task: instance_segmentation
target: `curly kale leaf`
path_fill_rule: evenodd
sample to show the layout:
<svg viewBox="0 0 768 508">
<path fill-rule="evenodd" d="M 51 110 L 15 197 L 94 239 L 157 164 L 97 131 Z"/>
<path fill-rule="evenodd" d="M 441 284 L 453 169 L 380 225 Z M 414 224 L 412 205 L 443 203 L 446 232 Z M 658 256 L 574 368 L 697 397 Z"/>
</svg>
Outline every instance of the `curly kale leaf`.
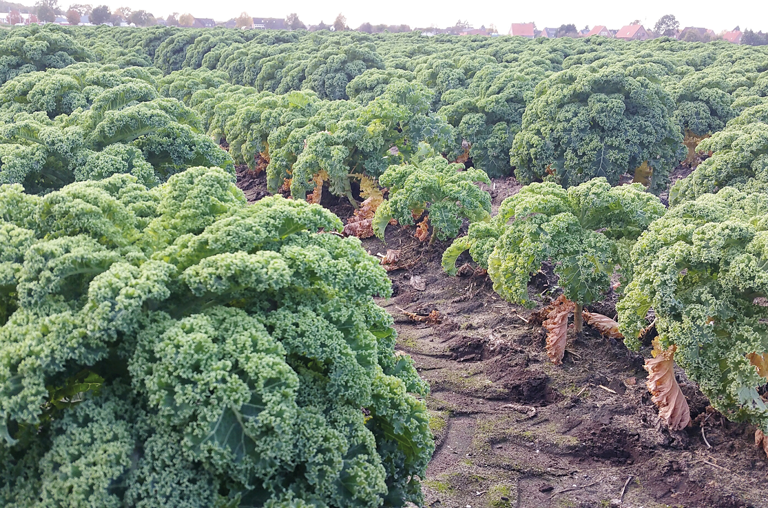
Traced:
<svg viewBox="0 0 768 508">
<path fill-rule="evenodd" d="M 487 269 L 494 284 L 494 290 L 510 301 L 531 305 L 527 287 L 531 275 L 539 270 L 543 262 L 549 261 L 553 263 L 566 297 L 580 304 L 586 304 L 596 300 L 609 288 L 610 278 L 619 264 L 625 277 L 631 273 L 625 259 L 626 243 L 636 240 L 652 221 L 664 214 L 664 208 L 657 198 L 645 192 L 639 184 L 613 188 L 603 177 L 566 190 L 553 183 L 531 184 L 501 204 L 498 215 L 487 224 L 475 224 L 470 227 L 467 237 L 457 239 L 454 245 L 445 252 L 442 265 L 448 272 L 455 272 L 455 261 L 464 250 L 468 249 L 474 260 Z"/>
<path fill-rule="evenodd" d="M 699 386 L 715 408 L 734 421 L 748 420 L 768 430 L 768 408 L 756 389 L 767 382 L 750 361 L 749 355 L 768 353 L 768 328 L 765 323 L 768 313 L 764 303 L 768 290 L 766 213 L 768 209 L 768 198 L 762 194 L 746 194 L 728 186 L 715 195 L 707 194 L 679 205 L 651 225 L 638 241 L 632 252 L 635 275 L 618 307 L 621 330 L 630 345 L 639 348 L 638 333 L 644 327 L 647 312 L 653 309 L 661 343 L 664 347 L 677 346 L 675 360 Z"/>
<path fill-rule="evenodd" d="M 483 171 L 476 169 L 463 170 L 462 164 L 453 164 L 440 157 L 435 157 L 424 160 L 417 165 L 390 166 L 378 181 L 381 185 L 389 188 L 389 199 L 378 208 L 374 218 L 375 232 L 380 238 L 384 238 L 384 230 L 390 219 L 394 218 L 402 225 L 414 225 L 414 213 L 427 211 L 433 230 L 433 237 L 443 240 L 457 235 L 464 219 L 474 222 L 487 220 L 490 216 L 491 206 L 490 194 L 477 186 L 475 182 L 482 182 L 490 185 L 490 181 Z"/>
<path fill-rule="evenodd" d="M 377 260 L 364 252 L 358 239 L 325 233 L 342 229 L 340 220 L 319 206 L 273 196 L 248 207 L 231 174 L 215 168 L 192 168 L 151 189 L 126 174 L 72 184 L 42 197 L 24 194 L 19 185 L 0 187 L 0 309 L 0 502 L 4 505 L 43 506 L 325 506 L 329 508 L 400 506 L 421 500 L 419 481 L 434 448 L 425 406 L 410 393 L 425 395 L 428 390 L 409 358 L 396 355 L 392 319 L 372 298 L 390 295 L 389 279 Z"/>
<path fill-rule="evenodd" d="M 617 184 L 622 173 L 631 173 L 645 162 L 652 168 L 651 191 L 658 193 L 666 187 L 670 168 L 683 158 L 682 132 L 672 117 L 674 104 L 669 94 L 660 86 L 645 77 L 633 77 L 629 71 L 612 67 L 602 69 L 578 66 L 557 74 L 540 83 L 536 88 L 535 97 L 526 108 L 521 131 L 516 135 L 511 153 L 511 162 L 516 168 L 515 176 L 523 183 L 551 179 L 567 187 L 574 186 L 596 177 L 604 177 L 613 185 Z"/>
</svg>

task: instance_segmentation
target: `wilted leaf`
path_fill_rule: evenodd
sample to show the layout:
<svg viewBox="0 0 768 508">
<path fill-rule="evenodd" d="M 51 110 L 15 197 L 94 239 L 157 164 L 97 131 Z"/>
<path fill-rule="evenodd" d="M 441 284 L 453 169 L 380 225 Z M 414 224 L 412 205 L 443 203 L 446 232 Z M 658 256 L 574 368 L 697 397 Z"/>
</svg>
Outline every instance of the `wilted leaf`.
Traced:
<svg viewBox="0 0 768 508">
<path fill-rule="evenodd" d="M 374 236 L 374 232 L 372 226 L 372 219 L 366 219 L 355 222 L 349 221 L 345 226 L 343 230 L 343 234 L 349 236 L 354 236 L 362 239 Z"/>
<path fill-rule="evenodd" d="M 429 236 L 429 224 L 428 220 L 429 216 L 427 214 L 421 222 L 417 224 L 416 229 L 414 236 L 422 242 L 426 240 Z"/>
<path fill-rule="evenodd" d="M 746 355 L 752 365 L 756 367 L 759 375 L 767 379 L 768 379 L 768 352 L 761 355 L 755 353 L 751 353 Z"/>
<path fill-rule="evenodd" d="M 424 291 L 426 288 L 426 282 L 423 278 L 423 277 L 416 275 L 417 276 L 412 276 L 410 280 L 410 284 L 415 290 L 420 291 Z"/>
<path fill-rule="evenodd" d="M 633 183 L 641 183 L 643 186 L 648 187 L 652 184 L 653 168 L 649 166 L 646 160 L 642 165 L 635 169 L 634 172 Z"/>
<path fill-rule="evenodd" d="M 708 135 L 697 136 L 690 131 L 686 129 L 683 144 L 687 147 L 688 151 L 687 155 L 683 163 L 684 164 L 690 167 L 696 167 L 698 160 L 698 156 L 696 148 L 701 141 L 711 136 Z"/>
<path fill-rule="evenodd" d="M 557 365 L 561 364 L 564 355 L 567 338 L 567 330 L 568 318 L 570 314 L 575 308 L 575 304 L 567 299 L 561 294 L 549 307 L 548 317 L 543 323 L 543 327 L 547 330 L 546 347 L 547 353 L 551 361 Z"/>
<path fill-rule="evenodd" d="M 757 429 L 755 435 L 755 444 L 759 447 L 761 447 L 768 457 L 768 436 L 765 435 L 761 429 Z"/>
<path fill-rule="evenodd" d="M 320 204 L 322 199 L 323 183 L 329 179 L 329 175 L 325 170 L 321 170 L 315 176 L 314 174 L 313 180 L 315 187 L 312 193 L 308 194 L 307 201 L 314 204 Z"/>
<path fill-rule="evenodd" d="M 617 322 L 608 317 L 598 313 L 591 313 L 586 310 L 582 313 L 586 322 L 597 330 L 602 334 L 610 338 L 619 339 L 623 339 L 623 335 L 619 331 L 619 326 Z"/>
<path fill-rule="evenodd" d="M 437 310 L 432 310 L 427 316 L 423 316 L 418 314 L 405 311 L 402 311 L 410 320 L 418 322 L 423 322 L 429 324 L 439 324 L 442 322 L 442 318 Z"/>
<path fill-rule="evenodd" d="M 343 233 L 349 236 L 354 236 L 358 238 L 368 238 L 374 236 L 373 226 L 372 222 L 375 215 L 376 210 L 383 200 L 373 196 L 366 199 L 348 220 L 344 228 Z"/>
<path fill-rule="evenodd" d="M 384 199 L 382 191 L 375 180 L 365 175 L 359 175 L 360 181 L 360 195 L 365 200 L 361 206 L 362 209 L 368 203 L 369 206 L 374 212 L 383 201 Z"/>
<path fill-rule="evenodd" d="M 686 427 L 690 422 L 690 411 L 686 400 L 676 380 L 674 373 L 674 354 L 676 345 L 667 350 L 662 350 L 657 337 L 654 342 L 653 358 L 647 359 L 644 368 L 649 374 L 646 384 L 648 389 L 652 395 L 652 400 L 659 408 L 659 416 L 668 426 L 672 430 L 680 430 Z"/>
<path fill-rule="evenodd" d="M 459 277 L 468 277 L 474 275 L 475 271 L 475 268 L 471 265 L 469 263 L 465 263 L 465 264 L 458 268 L 455 274 Z"/>
</svg>

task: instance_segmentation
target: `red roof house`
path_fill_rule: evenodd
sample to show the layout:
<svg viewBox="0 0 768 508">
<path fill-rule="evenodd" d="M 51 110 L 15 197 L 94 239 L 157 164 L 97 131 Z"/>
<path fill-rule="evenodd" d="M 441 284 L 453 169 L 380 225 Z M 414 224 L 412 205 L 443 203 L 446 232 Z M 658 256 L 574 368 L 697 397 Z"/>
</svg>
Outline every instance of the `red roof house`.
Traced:
<svg viewBox="0 0 768 508">
<path fill-rule="evenodd" d="M 587 37 L 595 35 L 608 37 L 612 37 L 611 31 L 604 26 L 595 26 L 584 36 Z"/>
<path fill-rule="evenodd" d="M 521 36 L 526 38 L 533 39 L 535 35 L 534 31 L 535 29 L 534 23 L 512 23 L 509 31 L 509 35 L 514 36 Z"/>
<path fill-rule="evenodd" d="M 729 42 L 736 44 L 741 44 L 742 32 L 738 30 L 734 30 L 736 31 L 731 31 L 725 32 L 722 36 L 723 39 Z"/>
<path fill-rule="evenodd" d="M 642 25 L 636 24 L 638 25 L 628 25 L 623 27 L 617 32 L 615 36 L 617 39 L 632 40 L 646 40 L 650 37 L 647 32 Z"/>
</svg>

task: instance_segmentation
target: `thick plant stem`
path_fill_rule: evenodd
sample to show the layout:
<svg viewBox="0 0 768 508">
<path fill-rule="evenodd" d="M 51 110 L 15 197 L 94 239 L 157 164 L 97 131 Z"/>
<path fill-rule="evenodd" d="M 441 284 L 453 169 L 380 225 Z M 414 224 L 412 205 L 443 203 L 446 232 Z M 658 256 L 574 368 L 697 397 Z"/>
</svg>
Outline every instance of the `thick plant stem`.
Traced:
<svg viewBox="0 0 768 508">
<path fill-rule="evenodd" d="M 574 329 L 577 334 L 581 334 L 583 330 L 583 318 L 582 314 L 583 310 L 583 305 L 577 303 L 575 307 L 574 314 Z"/>
<path fill-rule="evenodd" d="M 436 238 L 437 232 L 436 227 L 435 229 L 433 225 L 433 232 L 430 239 L 429 244 L 430 246 L 434 244 Z"/>
</svg>

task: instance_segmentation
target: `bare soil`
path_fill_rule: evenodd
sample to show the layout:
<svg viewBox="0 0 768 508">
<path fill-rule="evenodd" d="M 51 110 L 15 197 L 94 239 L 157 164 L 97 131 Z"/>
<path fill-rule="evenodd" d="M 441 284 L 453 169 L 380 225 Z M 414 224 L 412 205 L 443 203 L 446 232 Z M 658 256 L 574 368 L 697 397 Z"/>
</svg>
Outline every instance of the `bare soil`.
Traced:
<svg viewBox="0 0 768 508">
<path fill-rule="evenodd" d="M 362 241 L 371 255 L 386 254 L 387 249 L 401 249 L 401 262 L 413 267 L 390 272 L 394 297 L 378 302 L 392 314 L 399 335 L 398 348 L 412 356 L 422 377 L 430 383 L 432 393 L 426 398 L 437 446 L 424 481 L 427 506 L 434 508 L 528 508 L 561 507 L 588 508 L 619 506 L 626 508 L 768 508 L 768 460 L 754 444 L 754 426 L 730 423 L 716 413 L 706 413 L 708 401 L 681 370 L 676 374 L 691 407 L 692 417 L 705 422 L 674 433 L 663 427 L 645 386 L 644 357 L 650 356 L 647 349 L 637 353 L 628 350 L 621 341 L 606 339 L 587 327 L 583 337 L 571 336 L 562 366 L 551 365 L 544 350 L 544 333 L 528 309 L 504 301 L 495 293 L 487 276 L 467 266 L 464 277 L 449 277 L 441 270 L 440 259 L 449 242 L 421 243 L 413 235 L 413 228 L 387 227 L 386 245 L 374 237 Z M 528 292 L 543 306 L 557 293 L 556 279 L 547 268 L 532 278 Z M 495 180 L 490 189 L 495 207 L 521 187 L 513 178 Z M 346 221 L 354 210 L 348 203 L 330 198 L 324 204 Z M 615 317 L 615 294 L 589 309 Z M 436 310 L 442 322 L 431 324 L 415 321 L 407 313 L 425 316 Z M 247 192 L 257 196 L 251 178 Z M 471 261 L 464 253 L 457 265 Z"/>
</svg>

